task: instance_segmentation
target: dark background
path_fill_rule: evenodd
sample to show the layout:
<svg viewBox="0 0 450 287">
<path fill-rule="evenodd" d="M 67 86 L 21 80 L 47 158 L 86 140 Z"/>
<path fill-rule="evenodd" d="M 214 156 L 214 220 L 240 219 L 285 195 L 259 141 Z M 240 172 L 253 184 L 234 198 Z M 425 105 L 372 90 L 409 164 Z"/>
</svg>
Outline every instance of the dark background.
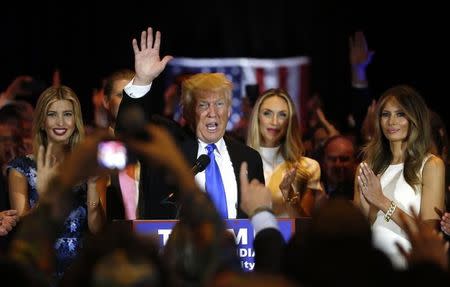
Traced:
<svg viewBox="0 0 450 287">
<path fill-rule="evenodd" d="M 324 100 L 326 113 L 333 119 L 339 119 L 349 107 L 348 92 L 350 81 L 348 58 L 348 38 L 354 31 L 361 29 L 365 32 L 369 46 L 376 53 L 368 70 L 371 89 L 376 96 L 392 85 L 404 83 L 412 85 L 419 90 L 431 108 L 441 114 L 448 126 L 448 111 L 443 102 L 448 96 L 448 35 L 448 14 L 443 1 L 414 1 L 419 3 L 391 1 L 297 1 L 293 0 L 261 1 L 132 1 L 95 2 L 84 4 L 69 1 L 31 2 L 16 1 L 7 5 L 3 4 L 0 19 L 1 46 L 0 61 L 0 90 L 4 90 L 15 77 L 22 74 L 31 75 L 46 85 L 50 84 L 52 71 L 56 68 L 60 69 L 63 83 L 75 89 L 81 100 L 86 122 L 92 121 L 92 106 L 90 98 L 93 88 L 98 86 L 101 78 L 117 68 L 133 68 L 131 40 L 149 25 L 163 32 L 162 53 L 182 57 L 244 57 L 273 58 L 308 55 L 312 59 L 311 82 L 311 92 L 318 91 Z"/>
</svg>

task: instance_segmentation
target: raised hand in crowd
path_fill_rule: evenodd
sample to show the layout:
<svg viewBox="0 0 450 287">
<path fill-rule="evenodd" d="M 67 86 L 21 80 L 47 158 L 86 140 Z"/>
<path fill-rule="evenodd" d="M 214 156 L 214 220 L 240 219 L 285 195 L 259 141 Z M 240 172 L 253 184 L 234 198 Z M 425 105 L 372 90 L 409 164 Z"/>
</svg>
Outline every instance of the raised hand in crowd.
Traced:
<svg viewBox="0 0 450 287">
<path fill-rule="evenodd" d="M 116 171 L 110 170 L 100 165 L 97 159 L 98 145 L 101 141 L 105 141 L 114 139 L 107 130 L 98 130 L 84 139 L 82 143 L 78 144 L 61 164 L 60 169 L 65 171 L 59 175 L 62 183 L 67 186 L 72 186 L 96 176 L 103 176 Z"/>
<path fill-rule="evenodd" d="M 353 36 L 349 36 L 349 58 L 351 66 L 352 74 L 352 84 L 357 87 L 362 86 L 366 87 L 368 83 L 367 80 L 366 70 L 368 65 L 371 63 L 374 51 L 369 50 L 365 36 L 362 31 L 356 31 Z"/>
<path fill-rule="evenodd" d="M 134 79 L 134 85 L 149 85 L 164 69 L 167 64 L 173 57 L 171 56 L 166 56 L 160 59 L 160 53 L 161 35 L 160 31 L 156 31 L 155 39 L 153 39 L 153 30 L 150 26 L 147 30 L 141 33 L 140 46 L 138 45 L 138 41 L 135 39 L 132 40 L 132 44 L 135 56 L 135 69 L 136 75 Z"/>
<path fill-rule="evenodd" d="M 31 95 L 32 90 L 27 87 L 32 83 L 33 79 L 31 76 L 27 75 L 20 75 L 14 79 L 3 93 L 1 93 L 0 98 L 0 108 L 9 102 L 14 101 L 17 95 L 27 95 L 27 96 Z"/>
<path fill-rule="evenodd" d="M 325 129 L 327 133 L 327 138 L 340 134 L 340 133 L 335 127 L 332 123 L 329 122 L 323 111 L 319 106 L 316 110 L 316 114 L 318 119 L 320 123 Z"/>
<path fill-rule="evenodd" d="M 285 245 L 284 239 L 279 231 L 279 227 L 272 210 L 272 193 L 270 189 L 256 179 L 254 179 L 249 182 L 248 177 L 248 166 L 247 162 L 242 162 L 240 169 L 240 173 L 241 201 L 240 206 L 243 211 L 249 216 L 255 232 L 254 248 L 255 250 L 255 271 L 262 274 L 275 274 L 281 272 L 281 265 L 282 255 L 284 251 Z"/>
<path fill-rule="evenodd" d="M 240 205 L 242 210 L 250 217 L 256 213 L 259 210 L 265 209 L 270 210 L 272 207 L 272 202 L 271 193 L 269 189 L 263 184 L 256 179 L 254 179 L 249 182 L 247 174 L 247 168 L 248 166 L 246 162 L 242 162 L 240 169 L 241 197 L 241 201 Z"/>
<path fill-rule="evenodd" d="M 166 168 L 172 173 L 174 174 L 182 190 L 196 190 L 196 185 L 189 167 L 174 141 L 165 129 L 156 125 L 147 125 L 146 130 L 151 140 L 147 141 L 140 140 L 133 138 L 123 138 L 127 145 L 139 155 L 143 157 L 148 163 Z M 163 154 L 162 150 L 166 151 Z"/>
<path fill-rule="evenodd" d="M 53 150 L 53 143 L 50 142 L 46 148 L 42 145 L 39 147 L 37 161 L 37 174 L 36 178 L 37 190 L 40 196 L 42 192 L 47 191 L 49 186 L 50 181 L 55 177 L 56 177 L 59 171 L 59 165 L 58 161 L 54 155 L 52 154 Z"/>
<path fill-rule="evenodd" d="M 352 129 L 355 134 L 359 144 L 362 144 L 367 141 L 367 132 L 360 130 L 363 129 L 367 129 L 367 127 L 363 128 L 364 123 L 367 116 L 365 112 L 367 107 L 370 106 L 373 97 L 369 87 L 369 83 L 367 75 L 367 66 L 371 63 L 374 53 L 373 51 L 369 50 L 365 36 L 362 31 L 356 31 L 353 35 L 349 37 L 349 62 L 351 70 L 351 85 L 350 96 L 349 100 L 353 103 L 350 107 L 350 112 L 347 117 L 348 126 Z M 360 134 L 362 131 L 362 139 Z"/>
<path fill-rule="evenodd" d="M 404 230 L 408 237 L 411 243 L 411 250 L 406 250 L 399 244 L 396 245 L 411 267 L 416 264 L 432 263 L 440 267 L 443 271 L 448 271 L 448 257 L 447 253 L 449 249 L 449 242 L 446 242 L 443 238 L 443 234 L 437 231 L 421 219 L 412 207 L 411 210 L 413 220 L 408 220 L 405 214 L 400 214 L 400 218 L 404 226 Z"/>
</svg>

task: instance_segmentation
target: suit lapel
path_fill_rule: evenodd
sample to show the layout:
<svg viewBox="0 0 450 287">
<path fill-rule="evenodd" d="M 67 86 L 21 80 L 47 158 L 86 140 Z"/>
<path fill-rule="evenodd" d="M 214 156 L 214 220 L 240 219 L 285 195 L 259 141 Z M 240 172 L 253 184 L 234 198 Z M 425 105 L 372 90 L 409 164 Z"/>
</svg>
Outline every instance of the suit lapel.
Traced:
<svg viewBox="0 0 450 287">
<path fill-rule="evenodd" d="M 233 166 L 237 184 L 238 184 L 238 190 L 240 190 L 239 182 L 239 174 L 241 162 L 241 155 L 240 157 L 238 150 L 237 152 L 236 146 L 231 139 L 225 136 L 224 138 L 227 148 L 231 161 Z"/>
<path fill-rule="evenodd" d="M 189 139 L 184 141 L 181 146 L 181 149 L 187 161 L 190 166 L 193 166 L 197 158 L 198 148 L 198 141 L 195 139 L 191 138 Z"/>
<path fill-rule="evenodd" d="M 225 143 L 233 166 L 236 181 L 237 187 L 237 207 L 236 205 L 237 213 L 237 218 L 242 218 L 246 216 L 243 213 L 240 208 L 240 177 L 239 172 L 240 174 L 240 168 L 242 160 L 243 157 L 240 154 L 235 143 L 234 144 L 233 140 L 226 136 L 224 136 Z"/>
</svg>

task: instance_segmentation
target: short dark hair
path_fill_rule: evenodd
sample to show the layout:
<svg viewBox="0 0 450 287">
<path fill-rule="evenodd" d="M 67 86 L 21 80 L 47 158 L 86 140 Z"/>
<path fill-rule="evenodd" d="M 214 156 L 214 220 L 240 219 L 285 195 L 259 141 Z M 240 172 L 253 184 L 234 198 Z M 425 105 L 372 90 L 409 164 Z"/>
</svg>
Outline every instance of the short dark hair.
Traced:
<svg viewBox="0 0 450 287">
<path fill-rule="evenodd" d="M 111 97 L 112 92 L 114 84 L 115 81 L 123 79 L 129 80 L 133 79 L 133 78 L 135 74 L 132 70 L 126 69 L 121 69 L 114 72 L 107 77 L 106 76 L 105 81 L 103 87 L 105 97 L 109 100 Z"/>
</svg>

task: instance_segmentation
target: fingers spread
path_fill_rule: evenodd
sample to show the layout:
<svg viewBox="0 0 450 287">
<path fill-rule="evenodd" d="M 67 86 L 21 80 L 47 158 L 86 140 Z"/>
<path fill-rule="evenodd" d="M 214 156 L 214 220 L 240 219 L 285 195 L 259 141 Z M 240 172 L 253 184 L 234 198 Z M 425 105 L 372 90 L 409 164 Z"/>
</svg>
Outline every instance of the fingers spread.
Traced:
<svg viewBox="0 0 450 287">
<path fill-rule="evenodd" d="M 140 47 L 141 51 L 147 48 L 147 41 L 146 43 L 147 37 L 147 33 L 146 31 L 142 31 L 141 34 L 141 40 Z"/>
<path fill-rule="evenodd" d="M 147 37 L 146 48 L 151 48 L 149 49 L 153 48 L 153 29 L 150 27 L 148 27 L 147 32 Z"/>
<path fill-rule="evenodd" d="M 161 38 L 161 34 L 160 31 L 158 31 L 156 32 L 155 41 L 153 47 L 155 50 L 159 51 L 160 47 Z"/>
<path fill-rule="evenodd" d="M 139 53 L 139 51 L 140 51 L 138 46 L 137 41 L 138 40 L 134 39 L 133 38 L 132 43 L 133 50 L 135 54 Z"/>
</svg>

